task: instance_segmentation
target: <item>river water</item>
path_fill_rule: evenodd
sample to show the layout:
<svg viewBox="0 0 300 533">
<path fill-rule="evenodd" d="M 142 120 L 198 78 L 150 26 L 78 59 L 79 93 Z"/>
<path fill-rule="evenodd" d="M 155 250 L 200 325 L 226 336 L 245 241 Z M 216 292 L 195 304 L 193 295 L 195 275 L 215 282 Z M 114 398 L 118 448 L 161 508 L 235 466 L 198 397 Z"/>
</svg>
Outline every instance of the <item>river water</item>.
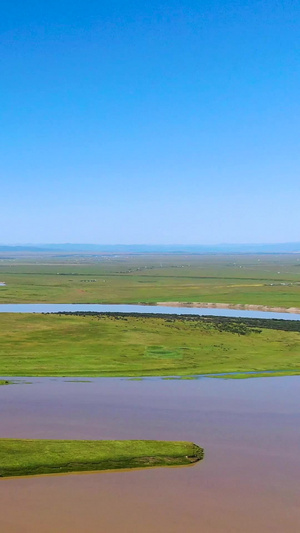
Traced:
<svg viewBox="0 0 300 533">
<path fill-rule="evenodd" d="M 300 320 L 300 314 L 290 313 L 257 311 L 255 310 L 248 311 L 233 309 L 203 308 L 179 307 L 174 307 L 127 304 L 53 304 L 47 303 L 43 304 L 0 304 L 0 313 L 46 313 L 69 312 L 75 312 L 79 311 L 84 312 L 101 312 L 142 313 L 165 314 L 183 314 L 207 316 L 221 316 L 249 318 L 273 319 L 296 320 Z"/>
<path fill-rule="evenodd" d="M 112 378 L 94 378 L 86 382 L 64 378 L 29 378 L 30 384 L 19 384 L 0 387 L 0 437 L 21 438 L 143 439 L 191 440 L 205 448 L 205 460 L 190 467 L 152 469 L 127 472 L 94 473 L 24 478 L 0 479 L 0 505 L 1 527 L 7 533 L 184 533 L 295 533 L 300 530 L 299 484 L 300 474 L 300 377 L 274 377 L 242 380 L 228 380 L 207 378 L 191 381 L 148 378 L 140 381 Z"/>
</svg>

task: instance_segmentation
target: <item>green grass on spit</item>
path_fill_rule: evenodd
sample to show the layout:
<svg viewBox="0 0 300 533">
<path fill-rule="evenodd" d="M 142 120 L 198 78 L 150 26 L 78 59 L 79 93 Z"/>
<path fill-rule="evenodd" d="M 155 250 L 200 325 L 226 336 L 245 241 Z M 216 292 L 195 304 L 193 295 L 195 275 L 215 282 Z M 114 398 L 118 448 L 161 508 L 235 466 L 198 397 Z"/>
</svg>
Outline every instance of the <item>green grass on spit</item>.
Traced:
<svg viewBox="0 0 300 533">
<path fill-rule="evenodd" d="M 199 374 L 233 372 L 261 372 L 272 370 L 281 375 L 300 373 L 300 331 L 300 321 L 251 321 L 238 319 L 187 317 L 119 316 L 98 315 L 94 316 L 25 314 L 0 314 L 0 376 L 66 376 L 70 377 L 117 376 L 137 377 L 142 376 L 185 376 Z"/>
<path fill-rule="evenodd" d="M 161 466 L 171 466 L 188 465 L 196 462 L 203 458 L 203 449 L 193 443 L 149 440 L 105 440 L 101 441 L 81 440 L 34 440 L 12 439 L 0 439 L 0 477 L 6 477 L 71 472 L 152 467 Z"/>
</svg>

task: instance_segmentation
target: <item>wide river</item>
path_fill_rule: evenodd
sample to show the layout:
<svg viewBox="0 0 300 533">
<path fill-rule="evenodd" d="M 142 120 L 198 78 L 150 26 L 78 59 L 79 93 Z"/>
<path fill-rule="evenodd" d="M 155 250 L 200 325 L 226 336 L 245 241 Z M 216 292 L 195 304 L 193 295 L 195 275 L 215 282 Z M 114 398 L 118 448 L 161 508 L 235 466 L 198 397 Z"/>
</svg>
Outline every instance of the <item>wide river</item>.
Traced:
<svg viewBox="0 0 300 533">
<path fill-rule="evenodd" d="M 23 383 L 0 387 L 0 437 L 22 438 L 149 439 L 191 440 L 205 448 L 205 460 L 190 467 L 151 469 L 131 471 L 20 478 L 0 479 L 0 505 L 1 529 L 7 533 L 265 533 L 295 533 L 300 530 L 299 484 L 300 474 L 300 377 L 275 377 L 240 380 L 203 378 L 193 381 L 148 378 L 141 381 L 111 378 L 97 378 L 84 382 L 63 378 L 30 378 L 31 385 Z"/>
<path fill-rule="evenodd" d="M 172 307 L 149 305 L 121 304 L 53 304 L 46 303 L 40 304 L 28 303 L 30 304 L 0 304 L 0 313 L 45 313 L 70 312 L 102 312 L 141 313 L 164 314 L 183 314 L 207 316 L 220 316 L 269 319 L 300 320 L 300 314 L 279 312 L 264 312 L 266 311 L 228 309 L 210 308 Z"/>
</svg>

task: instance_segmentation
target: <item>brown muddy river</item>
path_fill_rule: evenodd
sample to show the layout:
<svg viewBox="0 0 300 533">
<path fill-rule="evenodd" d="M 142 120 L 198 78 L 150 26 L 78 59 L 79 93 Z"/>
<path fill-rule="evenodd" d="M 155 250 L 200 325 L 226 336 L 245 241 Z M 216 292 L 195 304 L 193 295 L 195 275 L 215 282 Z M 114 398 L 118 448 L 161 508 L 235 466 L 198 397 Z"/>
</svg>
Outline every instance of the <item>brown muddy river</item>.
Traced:
<svg viewBox="0 0 300 533">
<path fill-rule="evenodd" d="M 38 378 L 30 380 L 33 384 L 20 384 L 0 387 L 0 437 L 23 438 L 150 439 L 190 440 L 205 448 L 205 460 L 190 467 L 153 469 L 127 472 L 96 473 L 41 477 L 0 479 L 0 503 L 1 531 L 8 533 L 141 533 L 297 533 L 300 529 L 300 377 L 242 379 L 241 380 L 201 379 L 195 381 L 150 379 L 139 381 L 109 378 L 92 380 L 88 383 L 67 382 L 63 379 Z"/>
</svg>

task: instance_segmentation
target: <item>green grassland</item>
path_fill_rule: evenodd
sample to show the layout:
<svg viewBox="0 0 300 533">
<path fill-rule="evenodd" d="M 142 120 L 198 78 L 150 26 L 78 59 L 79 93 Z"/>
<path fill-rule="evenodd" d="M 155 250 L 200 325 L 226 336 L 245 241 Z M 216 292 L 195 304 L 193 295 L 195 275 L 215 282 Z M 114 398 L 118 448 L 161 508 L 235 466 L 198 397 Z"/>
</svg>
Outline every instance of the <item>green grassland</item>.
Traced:
<svg viewBox="0 0 300 533">
<path fill-rule="evenodd" d="M 0 477 L 20 476 L 70 472 L 107 470 L 112 469 L 137 468 L 160 466 L 171 466 L 188 465 L 196 462 L 203 458 L 203 449 L 194 444 L 189 442 L 138 440 L 128 440 L 122 441 L 112 440 L 108 441 L 66 440 L 34 440 L 12 439 L 0 439 Z"/>
<path fill-rule="evenodd" d="M 295 330 L 269 329 L 265 327 L 253 327 L 253 321 L 247 325 L 224 319 L 219 323 L 209 319 L 142 316 L 113 316 L 101 315 L 95 316 L 23 314 L 6 314 L 0 314 L 0 376 L 126 376 L 130 377 L 145 376 L 184 376 L 198 374 L 253 371 L 260 372 L 271 370 L 286 374 L 300 374 L 300 332 Z M 286 321 L 278 321 L 278 327 L 288 328 Z M 291 328 L 299 324 L 291 321 Z"/>
<path fill-rule="evenodd" d="M 0 303 L 42 302 L 71 303 L 153 303 L 162 301 L 175 302 L 203 302 L 293 307 L 300 307 L 300 262 L 297 254 L 267 255 L 137 255 L 78 255 L 66 254 L 62 256 L 45 254 L 28 256 L 16 255 L 11 257 L 3 254 L 0 257 L 0 281 L 6 282 L 6 286 L 0 287 Z"/>
</svg>

